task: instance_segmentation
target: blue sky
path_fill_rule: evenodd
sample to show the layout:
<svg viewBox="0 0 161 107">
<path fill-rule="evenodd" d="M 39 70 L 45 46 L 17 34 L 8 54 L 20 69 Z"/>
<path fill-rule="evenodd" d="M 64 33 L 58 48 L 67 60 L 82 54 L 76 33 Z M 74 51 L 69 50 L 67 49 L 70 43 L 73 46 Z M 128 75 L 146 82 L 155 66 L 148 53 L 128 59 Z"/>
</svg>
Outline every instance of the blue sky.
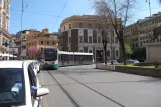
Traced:
<svg viewBox="0 0 161 107">
<path fill-rule="evenodd" d="M 72 15 L 73 15 L 94 14 L 94 10 L 92 7 L 92 0 L 68 0 L 68 1 L 64 9 L 59 18 L 58 17 L 66 1 L 67 0 L 24 0 L 24 11 L 25 11 L 23 15 L 23 29 L 30 29 L 34 28 L 38 30 L 42 30 L 44 28 L 48 28 L 49 30 L 49 32 L 57 32 L 59 27 L 62 20 Z M 13 34 L 21 30 L 21 6 L 22 1 L 20 0 L 11 0 L 10 13 L 10 33 Z M 134 10 L 132 11 L 135 13 L 134 15 L 131 23 L 143 18 L 149 16 L 150 13 L 149 12 L 148 3 L 143 0 L 138 0 L 138 2 Z M 152 14 L 156 13 L 159 11 L 161 11 L 161 5 L 159 5 L 158 0 L 151 0 L 151 2 Z M 28 5 L 27 9 L 26 6 L 26 5 Z"/>
</svg>

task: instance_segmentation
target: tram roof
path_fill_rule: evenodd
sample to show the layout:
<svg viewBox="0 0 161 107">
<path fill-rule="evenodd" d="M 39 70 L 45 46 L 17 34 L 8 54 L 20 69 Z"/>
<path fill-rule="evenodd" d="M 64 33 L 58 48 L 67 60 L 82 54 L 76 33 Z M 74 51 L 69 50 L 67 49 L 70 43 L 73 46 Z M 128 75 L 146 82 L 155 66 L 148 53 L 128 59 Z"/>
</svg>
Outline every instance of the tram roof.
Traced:
<svg viewBox="0 0 161 107">
<path fill-rule="evenodd" d="M 67 54 L 74 55 L 72 54 L 77 55 L 93 55 L 93 53 L 89 53 L 77 52 L 70 52 L 60 51 L 57 53 L 62 54 Z"/>
</svg>

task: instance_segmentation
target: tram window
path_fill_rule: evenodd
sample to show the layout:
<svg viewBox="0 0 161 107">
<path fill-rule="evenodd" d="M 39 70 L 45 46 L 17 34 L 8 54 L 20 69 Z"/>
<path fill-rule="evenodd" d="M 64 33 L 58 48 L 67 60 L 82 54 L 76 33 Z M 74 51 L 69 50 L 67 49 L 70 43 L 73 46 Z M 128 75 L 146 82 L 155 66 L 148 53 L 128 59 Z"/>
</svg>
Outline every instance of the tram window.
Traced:
<svg viewBox="0 0 161 107">
<path fill-rule="evenodd" d="M 65 57 L 66 58 L 64 53 L 63 56 L 63 61 L 65 61 Z"/>
<path fill-rule="evenodd" d="M 65 56 L 65 61 L 68 61 L 68 57 L 66 53 L 64 56 Z"/>
<path fill-rule="evenodd" d="M 60 62 L 61 58 L 61 54 L 59 54 L 58 59 Z"/>
<path fill-rule="evenodd" d="M 75 60 L 74 59 L 73 55 L 71 55 L 71 61 Z"/>
<path fill-rule="evenodd" d="M 76 55 L 74 55 L 74 59 L 76 62 L 77 58 L 76 60 Z"/>
<path fill-rule="evenodd" d="M 64 53 L 63 56 L 63 61 L 66 61 L 66 57 Z"/>
<path fill-rule="evenodd" d="M 86 60 L 92 60 L 92 56 L 91 55 L 87 55 L 86 58 Z"/>
<path fill-rule="evenodd" d="M 61 57 L 61 61 L 64 61 L 64 55 L 62 53 Z"/>
<path fill-rule="evenodd" d="M 78 60 L 78 56 L 76 54 L 74 57 L 75 62 L 76 61 Z"/>
<path fill-rule="evenodd" d="M 77 61 L 79 61 L 79 55 L 77 55 Z"/>
<path fill-rule="evenodd" d="M 76 55 L 74 55 L 74 61 L 76 61 Z"/>
<path fill-rule="evenodd" d="M 86 58 L 83 54 L 83 61 L 87 59 Z"/>
<path fill-rule="evenodd" d="M 68 61 L 72 60 L 71 59 L 71 55 L 68 55 Z"/>
</svg>

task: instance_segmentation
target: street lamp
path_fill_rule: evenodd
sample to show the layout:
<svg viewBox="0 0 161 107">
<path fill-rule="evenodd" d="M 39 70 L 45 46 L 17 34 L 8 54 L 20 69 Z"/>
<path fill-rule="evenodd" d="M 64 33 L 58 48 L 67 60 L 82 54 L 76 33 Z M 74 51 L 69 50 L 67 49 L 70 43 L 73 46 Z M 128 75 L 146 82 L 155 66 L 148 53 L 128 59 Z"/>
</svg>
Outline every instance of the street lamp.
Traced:
<svg viewBox="0 0 161 107">
<path fill-rule="evenodd" d="M 20 38 L 21 42 L 20 49 L 20 57 L 22 53 L 22 27 L 23 17 L 23 13 L 24 9 L 22 8 L 24 8 L 24 4 L 23 0 L 22 1 L 22 7 L 21 20 L 21 25 Z"/>
<path fill-rule="evenodd" d="M 146 1 L 148 0 L 144 1 L 149 3 L 149 5 L 150 17 L 151 19 L 151 4 L 150 0 Z"/>
<path fill-rule="evenodd" d="M 150 21 L 149 25 L 150 23 L 149 28 L 149 32 L 151 30 L 151 26 L 150 28 L 151 22 L 151 4 L 150 0 L 147 1 L 147 0 L 144 2 L 148 2 L 149 6 L 150 18 L 150 19 L 149 23 Z M 150 34 L 149 35 L 150 37 Z"/>
<path fill-rule="evenodd" d="M 20 55 L 21 57 L 22 49 L 22 39 L 23 41 L 22 35 L 22 31 L 23 19 L 24 6 L 24 1 L 22 0 L 22 6 L 21 19 L 21 29 L 20 36 L 21 44 L 20 51 Z M 28 5 L 28 3 L 26 6 L 27 9 Z"/>
</svg>

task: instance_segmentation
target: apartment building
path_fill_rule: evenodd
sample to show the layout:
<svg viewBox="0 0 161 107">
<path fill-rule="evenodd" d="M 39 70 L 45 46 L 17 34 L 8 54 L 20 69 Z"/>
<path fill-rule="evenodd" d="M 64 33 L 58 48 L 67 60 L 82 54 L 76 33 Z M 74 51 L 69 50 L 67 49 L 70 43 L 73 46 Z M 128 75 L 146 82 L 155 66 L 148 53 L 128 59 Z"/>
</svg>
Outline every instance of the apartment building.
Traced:
<svg viewBox="0 0 161 107">
<path fill-rule="evenodd" d="M 29 48 L 33 48 L 33 47 L 38 50 L 42 48 L 49 47 L 55 47 L 59 49 L 60 47 L 58 45 L 59 40 L 58 37 L 59 35 L 56 33 L 50 33 L 49 34 L 48 29 L 43 29 L 42 32 L 30 32 L 27 37 L 27 49 L 26 47 L 27 51 L 27 52 L 29 56 Z"/>
<path fill-rule="evenodd" d="M 7 46 L 7 47 L 2 44 L 6 43 L 4 44 L 9 44 L 9 40 L 11 36 L 10 37 L 9 30 L 9 25 L 10 13 L 9 9 L 10 11 L 10 0 L 1 0 L 0 3 L 0 54 L 1 56 L 2 52 L 4 54 L 8 54 L 9 48 L 9 46 Z M 4 57 L 2 57 L 0 56 L 0 61 L 1 60 L 6 60 L 10 58 Z"/>
<path fill-rule="evenodd" d="M 161 12 L 156 13 L 158 14 L 154 14 L 150 17 L 146 17 L 145 19 L 141 19 L 137 21 L 137 22 L 126 27 L 124 32 L 124 36 L 131 44 L 134 48 L 143 47 L 145 47 L 147 44 L 152 42 L 151 37 L 152 39 L 153 33 L 153 29 L 158 26 L 161 25 Z M 159 36 L 159 41 L 154 41 L 157 43 L 161 42 L 161 36 Z"/>
<path fill-rule="evenodd" d="M 20 31 L 15 34 L 17 35 L 13 35 L 15 36 L 13 37 L 17 39 L 14 39 L 14 44 L 15 42 L 17 49 L 18 47 L 18 57 L 20 57 L 24 59 L 26 58 L 27 48 L 26 49 L 27 45 L 26 47 L 27 44 L 26 43 L 27 37 L 30 32 L 41 32 L 36 30 L 37 29 L 30 29 L 28 30 L 23 30 L 22 32 Z"/>
<path fill-rule="evenodd" d="M 92 15 L 75 16 L 77 15 L 66 18 L 66 19 L 63 20 L 60 26 L 61 34 L 62 51 L 81 52 L 90 52 L 94 54 L 94 57 L 95 61 L 98 61 L 101 56 L 102 59 L 99 60 L 103 60 L 102 56 L 103 56 L 103 49 L 102 38 L 99 31 L 96 23 L 98 20 L 98 16 Z M 107 57 L 109 60 L 113 56 L 114 59 L 119 59 L 120 57 L 120 47 L 118 42 L 116 39 L 116 35 L 113 29 L 107 29 L 108 33 L 109 40 L 107 46 Z M 112 36 L 113 38 L 113 43 L 111 46 L 111 40 L 110 42 Z M 111 55 L 111 49 L 113 49 L 113 55 Z"/>
</svg>

